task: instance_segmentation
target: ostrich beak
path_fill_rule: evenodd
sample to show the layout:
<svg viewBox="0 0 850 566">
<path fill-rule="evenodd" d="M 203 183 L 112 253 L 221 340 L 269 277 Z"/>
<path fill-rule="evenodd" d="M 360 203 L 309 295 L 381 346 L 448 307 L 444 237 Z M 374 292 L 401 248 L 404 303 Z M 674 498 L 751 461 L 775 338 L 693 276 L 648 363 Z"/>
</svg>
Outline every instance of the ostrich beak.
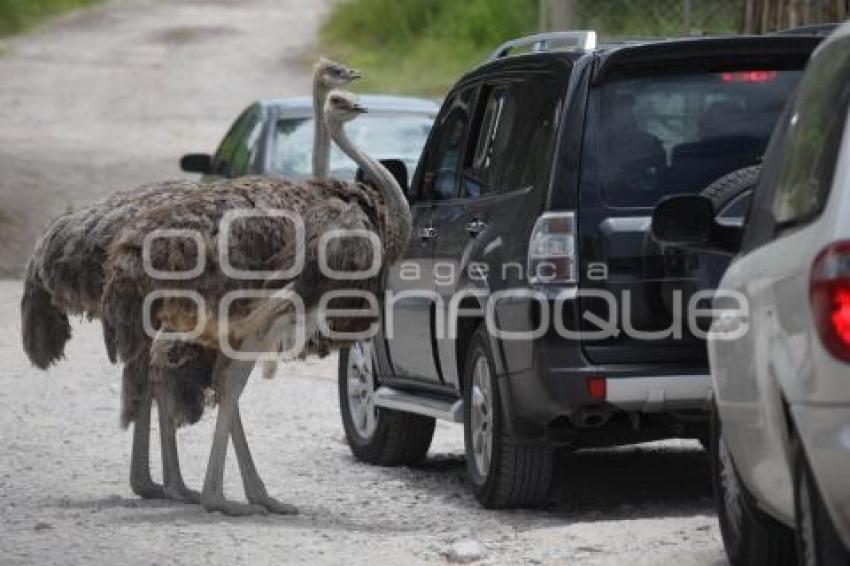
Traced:
<svg viewBox="0 0 850 566">
<path fill-rule="evenodd" d="M 362 105 L 359 103 L 354 103 L 351 108 L 353 112 L 360 114 L 364 114 L 368 112 L 367 108 Z"/>
<path fill-rule="evenodd" d="M 363 76 L 360 71 L 354 69 L 350 69 L 348 73 L 348 77 L 350 81 L 355 81 L 359 79 Z"/>
</svg>

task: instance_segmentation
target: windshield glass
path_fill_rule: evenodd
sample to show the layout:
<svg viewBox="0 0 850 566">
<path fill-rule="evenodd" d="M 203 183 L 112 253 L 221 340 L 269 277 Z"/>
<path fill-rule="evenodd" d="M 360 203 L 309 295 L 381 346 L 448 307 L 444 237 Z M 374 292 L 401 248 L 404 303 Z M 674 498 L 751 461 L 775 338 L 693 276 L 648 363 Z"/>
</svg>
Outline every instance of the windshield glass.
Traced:
<svg viewBox="0 0 850 566">
<path fill-rule="evenodd" d="M 376 112 L 361 116 L 345 125 L 345 129 L 352 142 L 375 159 L 401 159 L 407 164 L 409 176 L 414 171 L 433 122 L 434 116 L 414 113 L 384 113 Z M 311 117 L 279 120 L 276 127 L 271 166 L 274 172 L 287 178 L 310 177 L 311 168 L 314 121 Z M 330 163 L 331 176 L 340 179 L 354 179 L 357 165 L 343 154 L 336 145 L 332 144 Z"/>
<path fill-rule="evenodd" d="M 599 138 L 596 154 L 603 197 L 610 207 L 652 207 L 666 194 L 698 192 L 726 173 L 760 162 L 770 135 L 785 102 L 800 78 L 800 71 L 747 70 L 740 71 L 678 75 L 623 80 L 605 84 L 596 102 Z"/>
</svg>

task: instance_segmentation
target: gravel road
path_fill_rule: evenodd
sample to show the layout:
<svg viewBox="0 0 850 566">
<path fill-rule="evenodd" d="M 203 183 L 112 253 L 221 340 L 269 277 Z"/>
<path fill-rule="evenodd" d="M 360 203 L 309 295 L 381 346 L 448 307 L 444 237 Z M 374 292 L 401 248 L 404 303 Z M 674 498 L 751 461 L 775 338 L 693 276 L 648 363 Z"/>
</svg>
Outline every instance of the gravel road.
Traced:
<svg viewBox="0 0 850 566">
<path fill-rule="evenodd" d="M 444 563 L 455 544 L 480 549 L 480 563 L 714 565 L 724 562 L 712 508 L 705 456 L 694 443 L 674 442 L 571 455 L 559 463 L 556 489 L 547 508 L 533 511 L 482 511 L 464 484 L 461 430 L 441 422 L 429 458 L 421 467 L 386 469 L 356 463 L 347 449 L 338 415 L 334 359 L 288 365 L 273 383 L 255 379 L 243 398 L 243 411 L 256 460 L 271 493 L 302 508 L 300 516 L 233 519 L 203 512 L 196 506 L 136 500 L 127 486 L 130 434 L 118 428 L 120 371 L 107 363 L 96 324 L 79 322 L 64 363 L 46 373 L 32 369 L 20 350 L 19 317 L 20 281 L 0 281 L 0 508 L 0 564 L 317 564 Z M 121 0 L 63 19 L 43 29 L 0 45 L 0 237 L 0 276 L 16 277 L 46 219 L 120 188 L 178 175 L 176 160 L 185 150 L 209 151 L 245 103 L 260 96 L 306 94 L 312 40 L 327 2 L 312 0 Z M 186 481 L 199 488 L 212 434 L 212 414 L 198 425 L 179 434 Z M 228 493 L 242 496 L 233 461 L 228 468 Z"/>
<path fill-rule="evenodd" d="M 236 519 L 205 513 L 197 506 L 137 500 L 127 487 L 130 433 L 118 428 L 120 372 L 106 361 L 97 324 L 76 323 L 65 362 L 45 373 L 32 368 L 20 350 L 18 321 L 19 281 L 0 282 L 0 357 L 0 564 L 228 564 L 391 564 L 447 563 L 443 555 L 461 540 L 478 541 L 484 564 L 711 565 L 724 563 L 710 497 L 706 458 L 694 442 L 672 442 L 565 456 L 558 466 L 556 490 L 546 509 L 529 511 L 487 511 L 479 508 L 464 484 L 461 428 L 440 422 L 429 459 L 418 468 L 379 468 L 355 462 L 347 447 L 339 418 L 335 376 L 337 358 L 287 365 L 272 382 L 254 375 L 243 398 L 242 407 L 251 446 L 270 493 L 301 508 L 297 517 L 259 517 Z M 179 432 L 179 441 L 187 483 L 200 487 L 212 435 L 214 413 L 197 425 Z M 241 499 L 239 476 L 231 456 L 226 476 L 228 493 Z"/>
</svg>

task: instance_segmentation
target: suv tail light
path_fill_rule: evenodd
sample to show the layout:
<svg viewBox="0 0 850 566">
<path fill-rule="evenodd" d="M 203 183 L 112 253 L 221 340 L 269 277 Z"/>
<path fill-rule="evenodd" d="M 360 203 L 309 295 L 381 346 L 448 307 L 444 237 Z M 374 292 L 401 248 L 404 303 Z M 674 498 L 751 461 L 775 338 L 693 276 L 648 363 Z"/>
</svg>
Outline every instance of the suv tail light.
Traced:
<svg viewBox="0 0 850 566">
<path fill-rule="evenodd" d="M 575 283 L 577 270 L 576 249 L 576 225 L 574 212 L 547 212 L 540 216 L 536 221 L 530 237 L 528 252 L 528 278 L 531 283 Z"/>
<path fill-rule="evenodd" d="M 830 245 L 819 253 L 814 262 L 811 275 L 811 303 L 816 328 L 826 349 L 837 358 L 850 363 L 850 241 L 841 241 Z"/>
</svg>

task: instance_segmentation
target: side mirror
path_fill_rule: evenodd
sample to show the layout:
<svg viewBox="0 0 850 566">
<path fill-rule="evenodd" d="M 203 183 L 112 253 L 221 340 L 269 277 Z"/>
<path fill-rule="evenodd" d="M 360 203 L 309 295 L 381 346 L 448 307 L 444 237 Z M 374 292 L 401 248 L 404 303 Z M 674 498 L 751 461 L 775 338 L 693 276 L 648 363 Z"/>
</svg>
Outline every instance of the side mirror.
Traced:
<svg viewBox="0 0 850 566">
<path fill-rule="evenodd" d="M 688 249 L 701 252 L 733 255 L 738 252 L 743 228 L 739 226 L 720 225 L 716 219 L 716 213 L 713 202 L 709 198 L 698 195 L 680 195 L 665 198 L 656 206 L 652 216 L 651 229 L 652 237 L 661 244 Z"/>
<path fill-rule="evenodd" d="M 408 192 L 409 185 L 408 174 L 408 170 L 406 165 L 402 160 L 396 159 L 388 159 L 384 160 L 380 160 L 380 162 L 393 176 L 407 195 Z M 357 182 L 366 183 L 372 181 L 366 178 L 366 173 L 358 167 L 355 178 Z"/>
<path fill-rule="evenodd" d="M 715 211 L 712 202 L 707 198 L 700 196 L 683 195 L 670 197 L 663 200 L 656 206 L 652 216 L 651 232 L 654 238 L 661 243 L 676 246 L 698 246 L 706 243 L 710 238 L 714 222 Z"/>
<path fill-rule="evenodd" d="M 180 163 L 181 170 L 188 173 L 209 174 L 212 172 L 212 157 L 208 154 L 186 154 L 181 158 Z"/>
</svg>

